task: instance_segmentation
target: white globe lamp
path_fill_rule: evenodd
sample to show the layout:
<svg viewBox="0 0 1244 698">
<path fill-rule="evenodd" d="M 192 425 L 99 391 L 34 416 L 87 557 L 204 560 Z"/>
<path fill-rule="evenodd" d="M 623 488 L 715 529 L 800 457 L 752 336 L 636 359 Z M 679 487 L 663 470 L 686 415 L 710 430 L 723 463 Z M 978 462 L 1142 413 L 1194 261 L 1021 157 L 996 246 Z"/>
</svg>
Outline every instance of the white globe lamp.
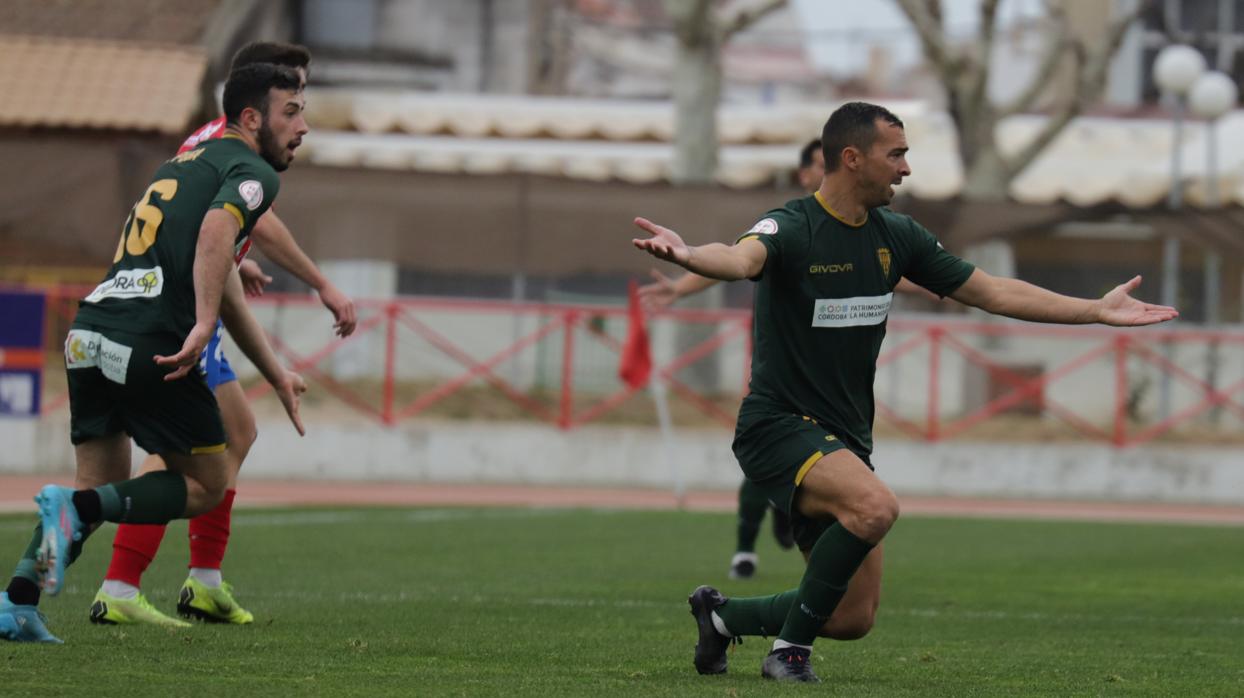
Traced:
<svg viewBox="0 0 1244 698">
<path fill-rule="evenodd" d="M 1206 69 L 1205 59 L 1200 52 L 1189 46 L 1183 45 L 1172 45 L 1164 48 L 1159 52 L 1154 65 L 1154 80 L 1162 91 L 1180 96 L 1185 95 L 1197 79 Z"/>
<path fill-rule="evenodd" d="M 1219 71 L 1209 71 L 1198 77 L 1192 85 L 1188 95 L 1190 109 L 1196 116 L 1207 119 L 1217 119 L 1233 109 L 1238 97 L 1238 89 L 1236 84 L 1229 76 Z"/>
</svg>

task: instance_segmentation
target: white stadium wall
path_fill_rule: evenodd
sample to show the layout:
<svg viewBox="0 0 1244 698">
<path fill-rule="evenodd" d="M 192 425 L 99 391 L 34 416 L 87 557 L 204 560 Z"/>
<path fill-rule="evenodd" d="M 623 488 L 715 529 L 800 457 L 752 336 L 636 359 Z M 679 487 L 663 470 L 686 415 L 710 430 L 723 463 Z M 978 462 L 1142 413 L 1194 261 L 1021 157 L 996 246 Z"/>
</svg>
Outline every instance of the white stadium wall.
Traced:
<svg viewBox="0 0 1244 698">
<path fill-rule="evenodd" d="M 730 449 L 730 432 L 723 428 L 677 430 L 667 452 L 658 430 L 652 428 L 586 427 L 564 432 L 552 426 L 499 422 L 408 422 L 393 428 L 366 425 L 358 418 L 307 421 L 308 437 L 299 438 L 282 417 L 267 414 L 259 423 L 260 436 L 245 464 L 243 477 L 448 483 L 605 486 L 673 489 L 679 480 L 691 490 L 737 488 L 741 476 Z M 880 476 L 900 495 L 927 495 L 1237 504 L 1244 505 L 1244 452 L 1240 448 L 1167 446 L 1118 449 L 1095 443 L 1056 444 L 951 442 L 935 444 L 897 439 L 880 439 L 873 460 Z M 0 420 L 0 473 L 64 475 L 72 472 L 67 418 L 63 415 L 37 420 Z M 135 449 L 136 465 L 143 453 Z"/>
</svg>

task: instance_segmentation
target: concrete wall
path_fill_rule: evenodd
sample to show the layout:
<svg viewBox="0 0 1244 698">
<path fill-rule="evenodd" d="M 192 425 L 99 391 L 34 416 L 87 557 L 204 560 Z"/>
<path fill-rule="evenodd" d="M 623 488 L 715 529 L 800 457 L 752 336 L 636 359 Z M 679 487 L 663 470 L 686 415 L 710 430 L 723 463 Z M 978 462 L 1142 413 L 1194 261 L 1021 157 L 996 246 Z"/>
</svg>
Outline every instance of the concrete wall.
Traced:
<svg viewBox="0 0 1244 698">
<path fill-rule="evenodd" d="M 488 422 L 410 422 L 388 430 L 352 418 L 308 421 L 308 436 L 300 439 L 280 416 L 262 417 L 259 438 L 244 468 L 248 476 L 268 478 L 376 480 L 440 483 L 576 485 L 673 488 L 680 478 L 689 489 L 733 489 L 742 477 L 730 450 L 730 432 L 724 429 L 678 430 L 667 452 L 657 429 L 592 427 L 563 432 L 551 426 Z M 901 495 L 937 495 L 1244 504 L 1244 449 L 1155 445 L 1119 451 L 1100 444 L 991 444 L 960 442 L 936 444 L 884 439 L 873 456 L 879 475 Z M 0 420 L 0 474 L 71 473 L 72 453 L 69 443 L 67 415 L 61 414 L 41 420 Z"/>
</svg>

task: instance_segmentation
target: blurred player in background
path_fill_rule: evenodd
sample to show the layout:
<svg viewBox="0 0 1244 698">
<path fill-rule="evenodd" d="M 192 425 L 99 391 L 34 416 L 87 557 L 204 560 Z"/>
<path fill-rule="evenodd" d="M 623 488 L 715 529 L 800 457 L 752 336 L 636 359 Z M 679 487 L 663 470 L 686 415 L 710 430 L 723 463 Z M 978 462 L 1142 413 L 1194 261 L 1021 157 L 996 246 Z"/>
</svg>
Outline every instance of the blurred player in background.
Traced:
<svg viewBox="0 0 1244 698">
<path fill-rule="evenodd" d="M 159 168 L 123 226 L 114 261 L 103 282 L 82 301 L 64 346 L 78 489 L 46 484 L 36 497 L 41 520 L 0 601 L 0 637 L 19 642 L 60 642 L 47 628 L 37 606 L 42 590 L 55 595 L 63 586 L 66 569 L 78 556 L 87 536 L 103 522 L 159 524 L 212 512 L 222 503 L 230 477 L 224 422 L 199 361 L 222 317 L 271 383 L 299 433 L 298 396 L 306 388 L 299 376 L 280 367 L 246 306 L 234 258 L 279 192 L 278 171 L 287 168 L 306 130 L 301 76 L 291 68 L 258 62 L 231 73 L 224 89 L 225 134 L 170 159 Z M 146 452 L 159 456 L 166 467 L 131 478 L 131 438 Z"/>
<path fill-rule="evenodd" d="M 754 548 L 766 511 L 772 508 L 774 537 L 782 549 L 789 550 L 795 545 L 789 516 L 780 508 L 771 504 L 762 490 L 745 477 L 739 489 L 736 546 L 731 560 L 728 574 L 730 579 L 749 579 L 756 573 L 759 560 Z M 640 287 L 639 293 L 646 310 L 651 311 L 663 309 L 679 299 L 706 289 L 719 281 L 689 271 L 674 281 L 654 268 L 651 272 L 655 282 Z M 821 139 L 817 138 L 810 141 L 801 148 L 796 178 L 800 188 L 812 195 L 819 188 L 825 173 L 825 163 Z M 901 277 L 895 290 L 939 301 L 938 296 Z"/>
<path fill-rule="evenodd" d="M 222 580 L 221 567 L 231 532 L 231 515 L 240 467 L 258 435 L 255 417 L 221 347 L 221 327 L 219 323 L 201 359 L 201 367 L 219 405 L 227 436 L 228 483 L 224 498 L 216 508 L 189 521 L 190 574 L 179 592 L 178 614 L 214 622 L 243 624 L 253 622 L 253 614 L 236 603 L 230 585 Z M 141 592 L 141 578 L 157 553 L 165 532 L 164 525 L 120 524 L 116 533 L 109 569 L 89 611 L 92 622 L 105 624 L 142 622 L 173 626 L 184 623 L 155 609 Z M 251 235 L 264 255 L 316 290 L 334 318 L 336 333 L 344 338 L 354 330 L 356 321 L 354 304 L 321 273 L 300 247 L 274 210 L 269 209 L 257 222 Z M 307 48 L 298 45 L 272 42 L 255 42 L 242 47 L 233 57 L 231 70 L 258 63 L 276 64 L 295 70 L 305 86 L 311 57 Z M 249 238 L 238 251 L 237 262 L 242 281 L 248 295 L 260 295 L 270 280 L 254 261 L 243 259 L 251 247 Z M 189 136 L 178 152 L 184 153 L 227 133 L 224 115 L 208 123 Z M 151 456 L 143 464 L 144 473 L 164 468 L 159 456 Z"/>
<path fill-rule="evenodd" d="M 931 291 L 992 313 L 1035 322 L 1129 326 L 1153 324 L 1178 317 L 1173 308 L 1143 303 L 1129 295 L 1141 283 L 1138 276 L 1095 300 L 1067 297 L 1018 280 L 991 276 L 945 251 L 933 235 L 911 218 L 888 210 L 896 186 L 910 174 L 903 123 L 880 106 L 854 101 L 833 112 L 821 133 L 827 173 L 816 193 L 769 212 L 731 246 L 717 243 L 689 248 L 675 232 L 639 217 L 634 222 L 651 236 L 632 241 L 636 247 L 699 274 L 724 280 L 755 279 L 754 342 L 750 390 L 740 409 L 733 450 L 746 477 L 765 490 L 768 499 L 791 514 L 797 542 L 808 564 L 798 587 L 770 596 L 728 599 L 710 586 L 698 587 L 688 599 L 700 633 L 693 663 L 701 674 L 725 673 L 731 640 L 747 635 L 778 635 L 762 665 L 762 676 L 782 681 L 817 682 L 809 661 L 816 636 L 856 640 L 871 631 L 881 595 L 882 541 L 899 515 L 898 499 L 872 470 L 873 379 L 895 286 L 904 275 Z"/>
</svg>

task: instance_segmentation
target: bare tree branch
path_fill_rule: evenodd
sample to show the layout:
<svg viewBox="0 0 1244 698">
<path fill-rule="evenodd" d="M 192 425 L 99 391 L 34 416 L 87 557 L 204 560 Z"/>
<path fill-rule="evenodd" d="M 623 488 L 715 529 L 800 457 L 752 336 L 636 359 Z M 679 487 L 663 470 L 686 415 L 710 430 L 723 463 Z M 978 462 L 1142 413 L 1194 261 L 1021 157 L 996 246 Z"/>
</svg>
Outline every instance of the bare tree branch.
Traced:
<svg viewBox="0 0 1244 698">
<path fill-rule="evenodd" d="M 955 78 L 957 63 L 953 58 L 945 41 L 939 5 L 932 9 L 921 0 L 897 0 L 899 6 L 917 31 L 926 59 L 941 73 L 943 82 L 949 87 Z"/>
<path fill-rule="evenodd" d="M 694 46 L 703 43 L 705 39 L 711 35 L 713 25 L 711 11 L 712 0 L 665 0 L 664 8 L 674 25 L 675 34 L 683 45 Z"/>
<path fill-rule="evenodd" d="M 1081 88 L 1077 87 L 1077 94 L 1069 99 L 1047 120 L 1042 129 L 1033 139 L 1017 153 L 1006 161 L 1007 178 L 1011 179 L 1020 173 L 1044 150 L 1049 146 L 1081 110 L 1079 93 Z M 1083 45 L 1077 43 L 1072 50 L 1076 60 L 1076 68 L 1078 72 L 1083 69 L 1084 59 Z"/>
<path fill-rule="evenodd" d="M 980 9 L 980 21 L 982 41 L 980 43 L 981 47 L 987 49 L 992 46 L 995 34 L 996 26 L 996 15 L 998 7 L 998 0 L 983 0 Z M 980 56 L 982 60 L 987 62 L 989 57 L 988 52 Z"/>
<path fill-rule="evenodd" d="M 1063 58 L 1071 49 L 1072 35 L 1063 3 L 1046 3 L 1052 25 L 1047 35 L 1053 38 L 1047 43 L 1046 52 L 1039 65 L 1038 71 L 1024 92 L 1010 103 L 1000 109 L 999 116 L 1003 117 L 1030 110 L 1053 77 Z"/>
<path fill-rule="evenodd" d="M 1104 42 L 1095 42 L 1092 48 L 1080 41 L 1075 42 L 1076 70 L 1077 79 L 1075 94 L 1061 106 L 1032 141 L 1007 161 L 1007 168 L 1011 176 L 1018 175 L 1043 150 L 1057 137 L 1070 121 L 1101 95 L 1105 85 L 1106 73 L 1111 59 L 1117 50 L 1129 28 L 1143 9 L 1146 3 L 1139 3 L 1133 11 L 1116 19 L 1109 28 Z"/>
<path fill-rule="evenodd" d="M 964 95 L 964 110 L 975 112 L 991 108 L 987 98 L 987 85 L 992 48 L 995 36 L 995 24 L 998 0 L 984 0 L 980 7 L 980 20 L 981 32 L 979 41 L 974 44 L 974 54 L 966 80 L 967 89 Z"/>
<path fill-rule="evenodd" d="M 787 0 L 765 0 L 764 4 L 751 8 L 743 8 L 722 24 L 720 37 L 723 44 L 736 34 L 754 24 L 765 16 L 787 5 Z"/>
</svg>

